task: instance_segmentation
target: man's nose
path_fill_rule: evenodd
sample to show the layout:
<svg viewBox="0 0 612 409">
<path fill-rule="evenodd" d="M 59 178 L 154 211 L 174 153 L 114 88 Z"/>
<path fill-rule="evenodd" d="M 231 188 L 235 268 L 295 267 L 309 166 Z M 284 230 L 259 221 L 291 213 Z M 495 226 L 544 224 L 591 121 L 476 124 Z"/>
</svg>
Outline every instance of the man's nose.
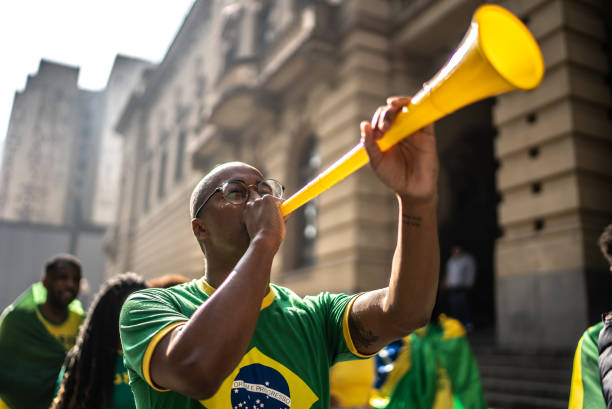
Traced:
<svg viewBox="0 0 612 409">
<path fill-rule="evenodd" d="M 80 282 L 77 280 L 72 280 L 72 279 L 67 281 L 67 285 L 71 290 L 75 290 L 75 291 L 79 289 Z"/>
<path fill-rule="evenodd" d="M 262 197 L 263 195 L 258 192 L 258 188 L 256 185 L 252 185 L 247 187 L 248 196 L 247 199 L 248 200 L 250 201 L 255 199 L 258 197 Z"/>
</svg>

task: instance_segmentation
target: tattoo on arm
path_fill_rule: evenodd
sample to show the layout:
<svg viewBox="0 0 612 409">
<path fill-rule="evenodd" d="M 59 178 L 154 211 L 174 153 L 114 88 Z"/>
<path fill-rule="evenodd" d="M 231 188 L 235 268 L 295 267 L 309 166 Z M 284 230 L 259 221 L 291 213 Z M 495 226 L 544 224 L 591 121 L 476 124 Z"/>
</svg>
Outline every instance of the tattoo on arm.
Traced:
<svg viewBox="0 0 612 409">
<path fill-rule="evenodd" d="M 371 346 L 375 342 L 379 339 L 379 336 L 375 335 L 371 330 L 364 328 L 362 324 L 351 313 L 349 316 L 349 326 L 352 339 L 356 348 L 359 350 L 360 347 L 367 348 Z"/>
<path fill-rule="evenodd" d="M 418 216 L 413 216 L 406 214 L 402 214 L 402 219 L 403 223 L 411 227 L 420 227 L 421 225 L 422 217 Z"/>
</svg>

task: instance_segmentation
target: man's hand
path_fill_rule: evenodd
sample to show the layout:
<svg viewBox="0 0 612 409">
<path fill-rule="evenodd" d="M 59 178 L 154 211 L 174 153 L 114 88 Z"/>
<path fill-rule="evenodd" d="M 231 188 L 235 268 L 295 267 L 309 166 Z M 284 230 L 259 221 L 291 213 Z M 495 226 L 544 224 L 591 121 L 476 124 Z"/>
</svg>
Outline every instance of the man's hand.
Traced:
<svg viewBox="0 0 612 409">
<path fill-rule="evenodd" d="M 269 195 L 264 196 L 256 197 L 248 201 L 245 206 L 244 219 L 245 225 L 251 241 L 258 240 L 262 240 L 273 248 L 276 253 L 285 236 L 285 222 L 280 212 L 280 205 L 283 200 Z M 251 193 L 250 197 L 254 197 L 254 193 Z"/>
<path fill-rule="evenodd" d="M 387 105 L 379 107 L 373 117 L 371 123 L 366 121 L 361 123 L 361 135 L 364 145 L 369 157 L 372 168 L 383 183 L 396 192 L 399 196 L 412 202 L 428 202 L 436 199 L 437 192 L 438 162 L 433 124 L 427 126 L 405 138 L 385 152 L 381 151 L 376 143 L 391 126 L 397 114 L 410 103 L 410 98 L 404 97 L 393 97 L 387 99 Z"/>
</svg>

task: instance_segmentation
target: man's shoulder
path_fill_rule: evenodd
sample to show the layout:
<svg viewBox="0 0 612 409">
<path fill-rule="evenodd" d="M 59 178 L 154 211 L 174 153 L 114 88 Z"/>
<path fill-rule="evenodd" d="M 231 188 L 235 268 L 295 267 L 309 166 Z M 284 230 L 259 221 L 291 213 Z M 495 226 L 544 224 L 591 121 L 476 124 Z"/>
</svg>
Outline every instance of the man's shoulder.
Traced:
<svg viewBox="0 0 612 409">
<path fill-rule="evenodd" d="M 350 299 L 357 295 L 349 295 L 342 293 L 321 292 L 315 295 L 306 295 L 302 297 L 290 289 L 274 284 L 270 284 L 276 295 L 277 304 L 283 308 L 297 308 L 307 310 L 319 310 L 331 307 L 339 302 L 343 304 L 348 303 Z"/>
<path fill-rule="evenodd" d="M 289 288 L 285 287 L 275 284 L 271 283 L 270 286 L 273 291 L 275 291 L 277 298 L 284 299 L 291 299 L 302 300 L 302 298 Z"/>
</svg>

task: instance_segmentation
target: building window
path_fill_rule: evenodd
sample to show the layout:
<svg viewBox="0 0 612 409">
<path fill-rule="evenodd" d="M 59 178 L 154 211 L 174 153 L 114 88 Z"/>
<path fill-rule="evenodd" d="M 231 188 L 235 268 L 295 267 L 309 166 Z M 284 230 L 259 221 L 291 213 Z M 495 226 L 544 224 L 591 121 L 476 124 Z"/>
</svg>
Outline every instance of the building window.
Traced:
<svg viewBox="0 0 612 409">
<path fill-rule="evenodd" d="M 152 180 L 152 170 L 150 166 L 146 174 L 145 184 L 145 188 L 143 204 L 143 208 L 145 213 L 149 211 L 150 205 L 150 196 Z"/>
<path fill-rule="evenodd" d="M 237 56 L 238 52 L 240 32 L 240 23 L 242 20 L 244 11 L 243 7 L 235 4 L 225 7 L 224 16 L 225 20 L 223 24 L 221 35 L 221 47 L 224 64 L 224 68 L 228 68 L 233 65 Z"/>
<path fill-rule="evenodd" d="M 159 180 L 158 183 L 158 198 L 162 198 L 165 194 L 165 184 L 166 174 L 167 158 L 167 154 L 165 148 L 162 152 L 160 160 Z"/>
<path fill-rule="evenodd" d="M 317 225 L 317 215 L 318 211 L 316 199 L 307 203 L 296 211 L 297 238 L 296 242 L 296 268 L 301 268 L 310 266 L 314 264 L 316 260 L 315 253 L 315 242 L 318 234 Z M 318 152 L 316 140 L 312 137 L 306 144 L 299 158 L 299 167 L 298 186 L 304 186 L 316 176 L 320 168 L 321 162 Z"/>
<path fill-rule="evenodd" d="M 186 131 L 181 131 L 178 136 L 177 151 L 175 171 L 175 183 L 181 180 L 183 175 L 184 163 L 184 153 L 186 141 Z"/>
</svg>

